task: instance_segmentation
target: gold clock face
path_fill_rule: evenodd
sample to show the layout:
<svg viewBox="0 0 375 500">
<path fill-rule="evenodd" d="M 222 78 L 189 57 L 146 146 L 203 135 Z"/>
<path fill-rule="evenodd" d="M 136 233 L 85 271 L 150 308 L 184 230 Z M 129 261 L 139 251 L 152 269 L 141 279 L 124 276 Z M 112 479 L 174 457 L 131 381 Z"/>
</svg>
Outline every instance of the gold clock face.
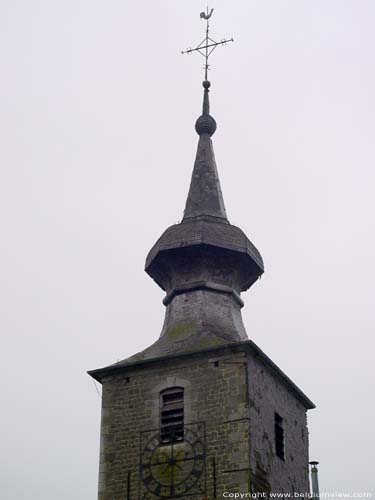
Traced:
<svg viewBox="0 0 375 500">
<path fill-rule="evenodd" d="M 173 498 L 196 493 L 202 491 L 202 481 L 204 474 L 205 457 L 204 448 L 204 441 L 197 431 L 185 427 L 184 432 L 184 440 L 178 443 L 164 444 L 160 444 L 159 433 L 153 434 L 146 442 L 141 452 L 140 475 L 144 493 L 141 499 L 166 498 Z"/>
</svg>

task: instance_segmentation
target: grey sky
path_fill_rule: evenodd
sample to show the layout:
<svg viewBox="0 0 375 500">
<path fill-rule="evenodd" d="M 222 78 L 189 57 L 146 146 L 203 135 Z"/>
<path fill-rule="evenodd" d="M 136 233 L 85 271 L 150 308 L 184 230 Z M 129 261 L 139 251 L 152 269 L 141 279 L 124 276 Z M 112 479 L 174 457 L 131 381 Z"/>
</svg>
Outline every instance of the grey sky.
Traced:
<svg viewBox="0 0 375 500">
<path fill-rule="evenodd" d="M 198 15 L 207 3 L 199 1 L 154 0 L 147 2 L 80 0 L 1 0 L 0 5 L 1 96 L 0 285 L 2 382 L 1 413 L 1 498 L 7 500 L 90 500 L 96 497 L 99 436 L 100 399 L 86 371 L 126 357 L 151 344 L 160 333 L 164 312 L 163 293 L 143 271 L 145 255 L 165 228 L 181 219 L 197 143 L 193 125 L 201 110 L 203 57 L 181 56 L 180 51 L 201 41 L 204 25 Z M 211 31 L 214 37 L 234 36 L 236 43 L 217 49 L 212 58 L 211 110 L 218 123 L 214 146 L 229 220 L 242 228 L 263 254 L 267 272 L 244 298 L 246 305 L 243 312 L 248 334 L 319 406 L 309 413 L 311 459 L 320 460 L 321 490 L 374 491 L 374 404 L 373 388 L 375 241 L 374 232 L 375 2 L 370 0 L 215 0 Z"/>
</svg>

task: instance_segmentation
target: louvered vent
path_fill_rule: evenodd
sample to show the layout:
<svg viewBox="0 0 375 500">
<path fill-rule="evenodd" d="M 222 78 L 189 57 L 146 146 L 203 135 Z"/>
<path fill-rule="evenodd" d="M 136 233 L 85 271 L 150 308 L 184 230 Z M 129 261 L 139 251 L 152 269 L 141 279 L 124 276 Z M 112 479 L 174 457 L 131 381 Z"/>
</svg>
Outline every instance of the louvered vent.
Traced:
<svg viewBox="0 0 375 500">
<path fill-rule="evenodd" d="M 180 387 L 164 389 L 160 394 L 160 442 L 163 444 L 175 443 L 176 442 L 183 441 L 184 437 L 184 389 Z"/>
</svg>

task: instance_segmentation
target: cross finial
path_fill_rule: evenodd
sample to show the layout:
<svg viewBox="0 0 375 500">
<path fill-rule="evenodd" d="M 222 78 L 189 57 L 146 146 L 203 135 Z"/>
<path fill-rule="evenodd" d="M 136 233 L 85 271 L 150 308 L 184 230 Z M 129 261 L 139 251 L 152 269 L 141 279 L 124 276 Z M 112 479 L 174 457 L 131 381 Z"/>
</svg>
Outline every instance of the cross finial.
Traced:
<svg viewBox="0 0 375 500">
<path fill-rule="evenodd" d="M 234 42 L 233 38 L 229 39 L 222 39 L 219 43 L 209 36 L 209 20 L 211 17 L 214 9 L 209 10 L 208 6 L 206 12 L 200 12 L 200 18 L 206 20 L 206 34 L 204 39 L 194 48 L 190 48 L 182 52 L 182 54 L 190 54 L 194 52 L 198 52 L 205 58 L 204 73 L 206 82 L 208 79 L 208 74 L 209 66 L 208 61 L 209 57 L 216 47 L 220 45 L 224 45 L 229 42 Z"/>
</svg>

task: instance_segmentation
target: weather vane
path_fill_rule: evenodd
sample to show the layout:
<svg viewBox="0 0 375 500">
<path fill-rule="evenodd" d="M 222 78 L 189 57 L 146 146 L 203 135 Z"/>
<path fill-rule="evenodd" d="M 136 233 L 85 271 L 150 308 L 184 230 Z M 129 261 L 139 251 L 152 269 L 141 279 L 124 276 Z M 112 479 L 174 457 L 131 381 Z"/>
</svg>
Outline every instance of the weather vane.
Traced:
<svg viewBox="0 0 375 500">
<path fill-rule="evenodd" d="M 229 39 L 223 39 L 219 42 L 217 42 L 209 36 L 209 20 L 211 17 L 214 9 L 209 10 L 207 6 L 207 12 L 200 12 L 200 18 L 206 20 L 206 36 L 199 45 L 194 48 L 190 48 L 182 52 L 182 54 L 190 54 L 194 52 L 199 52 L 205 59 L 204 72 L 205 70 L 205 80 L 207 81 L 207 75 L 209 68 L 208 60 L 210 55 L 214 51 L 216 47 L 220 45 L 224 45 L 229 42 L 234 42 L 233 38 Z"/>
</svg>

